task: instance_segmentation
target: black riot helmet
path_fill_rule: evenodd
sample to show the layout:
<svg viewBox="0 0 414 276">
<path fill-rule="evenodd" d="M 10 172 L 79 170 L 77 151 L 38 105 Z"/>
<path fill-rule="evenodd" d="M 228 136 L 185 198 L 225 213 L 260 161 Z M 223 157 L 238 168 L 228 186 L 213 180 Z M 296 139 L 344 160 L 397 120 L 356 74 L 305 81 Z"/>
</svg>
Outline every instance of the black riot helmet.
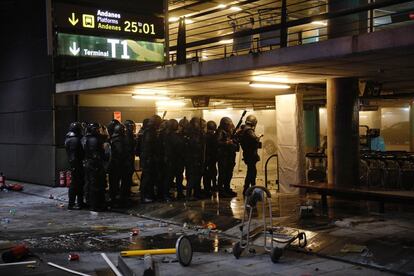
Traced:
<svg viewBox="0 0 414 276">
<path fill-rule="evenodd" d="M 112 120 L 111 120 L 107 126 L 107 128 L 109 136 L 112 136 L 114 131 L 115 126 L 121 123 L 118 120 L 114 119 Z"/>
<path fill-rule="evenodd" d="M 251 127 L 255 127 L 257 124 L 257 119 L 254 115 L 251 115 L 247 116 L 247 117 L 245 121 L 245 124 L 251 126 Z"/>
<path fill-rule="evenodd" d="M 160 126 L 162 122 L 162 118 L 161 117 L 157 115 L 154 115 L 149 119 L 148 124 L 148 128 L 158 129 Z"/>
<path fill-rule="evenodd" d="M 217 124 L 213 121 L 208 121 L 207 124 L 207 130 L 210 131 L 215 131 L 217 128 Z"/>
<path fill-rule="evenodd" d="M 186 117 L 182 118 L 179 122 L 179 126 L 183 129 L 187 128 L 189 126 L 189 122 L 187 118 Z"/>
<path fill-rule="evenodd" d="M 168 119 L 167 128 L 168 132 L 171 133 L 176 132 L 178 129 L 178 125 L 179 127 L 178 121 L 174 119 L 170 119 L 169 121 Z"/>
<path fill-rule="evenodd" d="M 125 126 L 123 124 L 119 123 L 120 124 L 115 125 L 113 131 L 113 133 L 111 137 L 113 137 L 125 135 Z"/>
<path fill-rule="evenodd" d="M 201 119 L 198 117 L 194 117 L 190 120 L 189 125 L 189 127 L 194 130 L 200 130 L 201 128 Z"/>
<path fill-rule="evenodd" d="M 101 126 L 100 125 L 99 123 L 89 123 L 86 128 L 86 133 L 90 135 L 95 135 L 93 136 L 99 135 Z"/>
<path fill-rule="evenodd" d="M 233 123 L 231 119 L 232 118 L 227 117 L 223 117 L 220 121 L 220 123 L 219 127 L 227 131 L 230 131 L 233 125 Z"/>
<path fill-rule="evenodd" d="M 76 136 L 82 135 L 83 129 L 82 124 L 79 122 L 72 122 L 69 126 L 69 131 L 75 133 L 75 135 L 78 135 Z"/>
<path fill-rule="evenodd" d="M 136 130 L 136 125 L 134 121 L 132 120 L 126 120 L 124 123 L 125 127 L 127 132 L 131 134 L 135 134 Z"/>
</svg>

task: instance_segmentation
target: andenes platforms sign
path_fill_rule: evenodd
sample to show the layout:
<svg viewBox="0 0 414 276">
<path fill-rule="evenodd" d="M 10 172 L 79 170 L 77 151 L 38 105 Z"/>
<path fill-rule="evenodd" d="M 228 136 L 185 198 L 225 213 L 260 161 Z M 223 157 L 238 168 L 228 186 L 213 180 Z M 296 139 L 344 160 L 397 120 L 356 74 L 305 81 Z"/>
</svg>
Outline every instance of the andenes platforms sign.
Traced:
<svg viewBox="0 0 414 276">
<path fill-rule="evenodd" d="M 54 21 L 57 30 L 68 33 L 74 31 L 82 34 L 101 35 L 121 37 L 125 37 L 147 41 L 152 41 L 156 39 L 164 39 L 164 19 L 153 15 L 142 15 L 129 13 L 103 8 L 96 8 L 56 3 L 54 9 Z"/>
<path fill-rule="evenodd" d="M 162 63 L 164 60 L 164 43 L 165 39 L 164 22 L 164 18 L 153 15 L 137 14 L 123 12 L 105 7 L 101 7 L 97 8 L 88 6 L 81 6 L 62 3 L 55 3 L 53 9 L 53 20 L 58 41 L 57 54 L 61 56 L 84 57 L 125 60 Z"/>
</svg>

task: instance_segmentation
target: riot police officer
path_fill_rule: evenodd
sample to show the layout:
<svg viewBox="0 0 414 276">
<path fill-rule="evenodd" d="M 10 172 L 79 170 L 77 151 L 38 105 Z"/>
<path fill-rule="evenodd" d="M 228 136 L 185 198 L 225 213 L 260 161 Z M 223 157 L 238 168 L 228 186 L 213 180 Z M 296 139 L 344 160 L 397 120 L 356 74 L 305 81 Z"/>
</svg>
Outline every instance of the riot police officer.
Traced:
<svg viewBox="0 0 414 276">
<path fill-rule="evenodd" d="M 217 182 L 217 149 L 216 132 L 217 126 L 214 121 L 207 121 L 207 130 L 205 140 L 205 159 L 204 172 L 203 179 L 204 191 L 207 196 L 212 196 L 212 191 L 216 190 Z"/>
<path fill-rule="evenodd" d="M 233 191 L 230 186 L 231 181 L 235 164 L 236 153 L 239 148 L 238 142 L 233 139 L 233 133 L 234 126 L 232 120 L 228 117 L 223 117 L 220 122 L 219 126 L 216 133 L 217 146 L 218 174 L 218 182 L 219 196 L 224 197 L 232 197 L 237 196 L 237 193 Z"/>
<path fill-rule="evenodd" d="M 178 133 L 179 127 L 177 120 L 173 119 L 169 119 L 167 127 L 167 131 L 163 141 L 164 147 L 164 155 L 165 177 L 164 189 L 165 195 L 165 199 L 168 200 L 171 198 L 169 192 L 173 183 L 174 183 L 174 178 L 177 188 L 177 199 L 181 199 L 184 198 L 182 183 L 183 181 L 183 172 L 185 153 L 184 155 L 185 149 L 184 141 L 181 135 Z"/>
<path fill-rule="evenodd" d="M 110 139 L 111 151 L 111 159 L 110 164 L 108 169 L 109 179 L 109 193 L 112 207 L 118 204 L 117 199 L 120 189 L 120 184 L 125 163 L 126 159 L 125 142 L 125 125 L 119 123 L 114 126 Z"/>
<path fill-rule="evenodd" d="M 109 138 L 112 137 L 114 130 L 115 126 L 121 123 L 119 122 L 121 121 L 119 121 L 115 119 L 114 119 L 110 121 L 107 126 L 107 131 L 109 135 Z"/>
<path fill-rule="evenodd" d="M 243 195 L 244 195 L 246 190 L 250 187 L 256 185 L 256 180 L 257 172 L 256 163 L 261 160 L 258 154 L 258 149 L 261 148 L 260 137 L 257 137 L 255 133 L 255 128 L 257 124 L 257 118 L 253 115 L 249 115 L 246 119 L 244 128 L 241 130 L 240 137 L 240 143 L 243 150 L 243 159 L 247 167 L 247 171 L 244 184 Z"/>
<path fill-rule="evenodd" d="M 121 193 L 120 195 L 121 203 L 124 204 L 128 203 L 129 198 L 130 198 L 132 182 L 132 177 L 134 173 L 135 169 L 135 156 L 137 144 L 137 138 L 135 133 L 136 131 L 136 123 L 132 120 L 126 120 L 124 124 L 126 128 L 125 143 L 125 162 L 123 168 L 121 183 Z"/>
<path fill-rule="evenodd" d="M 154 189 L 156 185 L 160 186 L 159 180 L 159 172 L 158 170 L 160 162 L 162 162 L 161 151 L 161 143 L 159 139 L 158 131 L 162 121 L 161 116 L 155 115 L 150 118 L 148 122 L 148 126 L 143 133 L 141 149 L 142 180 L 141 183 L 142 187 L 141 198 L 143 203 L 148 203 L 154 201 L 155 197 Z"/>
<path fill-rule="evenodd" d="M 105 180 L 106 176 L 104 166 L 105 158 L 106 160 L 105 154 L 103 137 L 100 133 L 100 125 L 97 123 L 91 123 L 87 125 L 87 129 L 84 144 L 85 161 L 84 163 L 87 186 L 88 195 L 90 204 L 93 211 L 101 211 L 106 209 L 105 202 Z"/>
<path fill-rule="evenodd" d="M 190 121 L 188 128 L 186 144 L 186 163 L 187 185 L 186 196 L 187 200 L 198 199 L 202 199 L 201 188 L 201 179 L 203 174 L 204 162 L 204 136 L 201 127 L 201 119 L 197 117 L 193 117 Z"/>
<path fill-rule="evenodd" d="M 67 155 L 71 170 L 71 183 L 69 189 L 69 200 L 68 209 L 80 209 L 85 207 L 83 195 L 84 183 L 84 178 L 83 163 L 84 153 L 81 142 L 83 132 L 81 123 L 77 122 L 72 122 L 69 127 L 69 132 L 66 134 L 65 145 Z M 77 205 L 75 208 L 75 200 L 77 200 Z"/>
</svg>

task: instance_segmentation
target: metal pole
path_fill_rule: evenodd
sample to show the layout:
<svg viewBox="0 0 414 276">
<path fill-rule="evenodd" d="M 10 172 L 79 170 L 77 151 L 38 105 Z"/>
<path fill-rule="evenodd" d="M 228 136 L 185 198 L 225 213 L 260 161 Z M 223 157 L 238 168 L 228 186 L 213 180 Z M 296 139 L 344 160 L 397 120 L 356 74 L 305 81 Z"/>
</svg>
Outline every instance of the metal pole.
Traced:
<svg viewBox="0 0 414 276">
<path fill-rule="evenodd" d="M 287 29 L 287 0 L 282 0 L 281 3 L 281 16 L 280 35 L 280 48 L 287 47 L 288 34 Z"/>
</svg>

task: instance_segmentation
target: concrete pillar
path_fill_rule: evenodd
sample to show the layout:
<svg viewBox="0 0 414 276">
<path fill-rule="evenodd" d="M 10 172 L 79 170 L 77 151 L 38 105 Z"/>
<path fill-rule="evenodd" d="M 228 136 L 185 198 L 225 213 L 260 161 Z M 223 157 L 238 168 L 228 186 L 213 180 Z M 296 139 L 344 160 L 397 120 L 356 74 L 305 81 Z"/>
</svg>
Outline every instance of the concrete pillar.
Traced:
<svg viewBox="0 0 414 276">
<path fill-rule="evenodd" d="M 328 183 L 338 187 L 351 187 L 358 184 L 359 178 L 359 122 L 358 99 L 358 79 L 354 78 L 337 78 L 327 80 L 327 116 L 328 120 L 327 129 L 328 142 L 327 144 L 328 166 Z"/>
<path fill-rule="evenodd" d="M 413 152 L 414 152 L 414 101 L 412 101 L 410 105 L 410 116 L 409 120 L 410 124 L 410 151 Z"/>
<path fill-rule="evenodd" d="M 280 191 L 283 193 L 299 193 L 299 189 L 290 187 L 291 184 L 303 184 L 305 179 L 305 163 L 304 142 L 303 119 L 303 98 L 301 94 L 292 94 L 288 95 L 284 95 L 276 96 L 276 115 L 277 137 L 277 150 L 278 158 Z"/>
<path fill-rule="evenodd" d="M 332 38 L 352 35 L 356 35 L 368 32 L 368 12 L 363 12 L 361 13 L 353 14 L 345 16 L 335 18 L 328 20 L 328 38 Z M 359 6 L 368 4 L 368 0 L 328 0 L 328 11 L 332 12 L 354 8 Z"/>
</svg>

